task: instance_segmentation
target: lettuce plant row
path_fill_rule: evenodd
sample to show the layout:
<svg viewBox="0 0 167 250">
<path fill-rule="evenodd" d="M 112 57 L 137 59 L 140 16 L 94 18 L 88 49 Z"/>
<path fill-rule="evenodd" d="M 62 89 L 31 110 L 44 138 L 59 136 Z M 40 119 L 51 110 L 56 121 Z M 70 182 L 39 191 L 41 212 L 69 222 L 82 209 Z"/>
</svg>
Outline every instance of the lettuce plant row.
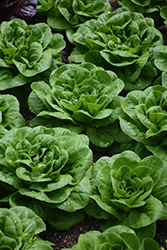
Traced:
<svg viewBox="0 0 167 250">
<path fill-rule="evenodd" d="M 101 232 L 93 231 L 80 236 L 77 244 L 72 249 L 80 250 L 84 249 L 101 250 L 113 249 L 158 250 L 158 245 L 153 239 L 156 232 L 156 220 L 167 220 L 167 163 L 167 69 L 166 65 L 167 49 L 163 42 L 163 36 L 155 26 L 154 13 L 166 20 L 165 11 L 167 7 L 166 1 L 118 0 L 121 7 L 112 12 L 111 6 L 107 0 L 90 1 L 84 0 L 71 0 L 7 1 L 3 0 L 0 4 L 0 10 L 5 12 L 0 16 L 0 171 L 0 249 L 8 250 L 31 249 L 51 249 L 52 243 L 43 240 L 37 235 L 45 229 L 45 221 L 57 230 L 67 230 L 84 219 L 86 213 L 94 218 L 105 220 Z M 35 116 L 30 122 L 30 126 L 25 126 L 25 120 L 19 111 L 22 105 L 14 94 L 20 92 L 18 96 L 24 96 L 22 85 L 28 93 L 28 99 L 23 102 Z M 69 63 L 65 64 L 62 59 L 62 52 L 70 42 L 75 48 L 68 58 Z M 93 151 L 101 151 L 105 155 L 93 163 Z M 31 24 L 25 21 L 35 15 L 37 8 L 37 13 Z"/>
</svg>

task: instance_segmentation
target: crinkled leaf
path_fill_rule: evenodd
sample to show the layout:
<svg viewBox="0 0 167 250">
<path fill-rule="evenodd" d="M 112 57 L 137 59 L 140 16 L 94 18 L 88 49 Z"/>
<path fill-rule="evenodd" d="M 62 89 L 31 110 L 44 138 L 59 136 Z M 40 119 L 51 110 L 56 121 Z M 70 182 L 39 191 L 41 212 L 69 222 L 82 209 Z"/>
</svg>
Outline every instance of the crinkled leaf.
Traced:
<svg viewBox="0 0 167 250">
<path fill-rule="evenodd" d="M 142 207 L 140 209 L 133 209 L 129 215 L 129 223 L 132 228 L 138 229 L 138 228 L 146 226 L 160 219 L 163 211 L 163 206 L 160 200 L 157 199 L 153 197 L 150 197 L 150 198 L 146 200 L 146 204 Z"/>
<path fill-rule="evenodd" d="M 26 64 L 22 62 L 20 57 L 17 53 L 13 61 L 17 68 L 23 75 L 23 76 L 30 77 L 31 77 L 48 69 L 51 65 L 52 60 L 52 56 L 49 50 L 45 50 L 42 54 L 41 58 L 38 61 L 32 68 L 28 68 Z"/>
</svg>

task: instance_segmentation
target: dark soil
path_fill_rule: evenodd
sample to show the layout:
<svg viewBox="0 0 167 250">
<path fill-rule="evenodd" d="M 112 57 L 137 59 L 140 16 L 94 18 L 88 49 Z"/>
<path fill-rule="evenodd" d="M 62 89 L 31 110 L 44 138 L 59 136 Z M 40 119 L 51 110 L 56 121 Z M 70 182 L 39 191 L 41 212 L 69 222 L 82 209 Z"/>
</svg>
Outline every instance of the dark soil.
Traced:
<svg viewBox="0 0 167 250">
<path fill-rule="evenodd" d="M 65 248 L 70 248 L 75 244 L 77 243 L 79 235 L 87 232 L 91 230 L 94 230 L 101 231 L 100 228 L 102 224 L 102 221 L 96 220 L 94 218 L 90 217 L 87 216 L 83 222 L 77 225 L 73 226 L 70 230 L 66 231 L 57 231 L 52 228 L 48 225 L 47 224 L 47 229 L 46 231 L 41 233 L 40 236 L 42 239 L 52 241 L 55 245 L 56 246 L 52 246 L 53 250 L 59 250 Z M 166 250 L 167 248 L 167 221 L 158 221 L 157 224 L 157 232 L 155 238 L 155 239 L 158 243 L 160 248 L 160 250 Z"/>
<path fill-rule="evenodd" d="M 167 249 L 167 221 L 157 221 L 157 227 L 155 239 L 158 243 L 160 247 L 161 250 Z"/>
<path fill-rule="evenodd" d="M 55 250 L 59 250 L 63 248 L 71 248 L 75 243 L 76 245 L 79 235 L 81 234 L 91 230 L 100 230 L 101 224 L 102 226 L 102 221 L 98 220 L 95 219 L 89 216 L 86 216 L 83 222 L 77 225 L 74 225 L 70 230 L 66 231 L 56 231 L 56 230 L 52 228 L 47 223 L 47 229 L 46 231 L 41 233 L 40 237 L 44 239 L 52 242 L 56 245 L 52 247 Z M 159 245 L 161 250 L 167 250 L 167 221 L 158 221 L 157 223 L 157 227 L 155 239 L 157 241 Z M 159 29 L 162 34 L 164 38 L 164 44 L 167 45 L 167 26 L 163 24 L 165 23 L 160 19 L 154 23 L 157 29 Z M 68 63 L 68 57 L 73 49 L 75 47 L 66 40 L 66 48 L 64 49 L 62 54 L 64 63 Z M 29 122 L 35 115 L 31 113 L 29 109 L 24 109 L 22 108 L 20 112 L 21 112 L 24 117 L 26 122 L 26 126 L 29 126 Z M 112 11 L 113 11 L 119 7 L 119 6 L 116 0 L 109 0 L 109 1 L 112 6 Z M 104 153 L 93 152 L 94 154 L 94 161 L 101 157 Z"/>
<path fill-rule="evenodd" d="M 110 3 L 112 7 L 112 11 L 113 11 L 118 8 L 120 7 L 116 0 L 108 0 L 109 4 Z"/>
<path fill-rule="evenodd" d="M 27 108 L 21 108 L 20 112 L 24 118 L 25 120 L 26 126 L 29 126 L 29 123 L 31 119 L 35 117 L 35 115 Z"/>
<path fill-rule="evenodd" d="M 46 240 L 48 240 L 56 244 L 52 247 L 54 250 L 58 250 L 64 248 L 70 248 L 75 244 L 77 243 L 79 235 L 91 230 L 96 230 L 100 231 L 100 226 L 102 225 L 102 221 L 101 220 L 97 220 L 91 217 L 87 216 L 86 216 L 85 220 L 81 223 L 72 227 L 70 230 L 66 231 L 57 231 L 52 228 L 48 225 L 46 231 L 41 233 L 40 236 L 42 238 Z"/>
</svg>

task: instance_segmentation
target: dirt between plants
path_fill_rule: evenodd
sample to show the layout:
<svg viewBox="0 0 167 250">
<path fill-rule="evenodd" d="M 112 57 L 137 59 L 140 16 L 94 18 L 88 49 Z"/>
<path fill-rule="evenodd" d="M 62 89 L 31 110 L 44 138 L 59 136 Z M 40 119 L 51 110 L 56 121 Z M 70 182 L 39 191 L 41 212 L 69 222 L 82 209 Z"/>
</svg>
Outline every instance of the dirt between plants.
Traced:
<svg viewBox="0 0 167 250">
<path fill-rule="evenodd" d="M 56 231 L 48 225 L 47 229 L 46 231 L 41 233 L 40 236 L 42 238 L 46 240 L 48 240 L 56 244 L 56 245 L 51 247 L 55 250 L 58 250 L 64 248 L 70 248 L 75 244 L 77 243 L 79 235 L 82 234 L 86 233 L 88 231 L 92 230 L 96 230 L 100 231 L 100 226 L 101 226 L 103 222 L 101 220 L 97 220 L 91 217 L 87 216 L 86 216 L 85 220 L 81 223 L 72 227 L 70 230 L 66 231 Z"/>
<path fill-rule="evenodd" d="M 96 230 L 100 231 L 100 228 L 104 221 L 100 220 L 97 220 L 87 215 L 86 216 L 83 222 L 79 224 L 73 226 L 70 230 L 66 231 L 58 231 L 50 227 L 50 225 L 46 224 L 47 228 L 47 230 L 41 233 L 40 236 L 42 239 L 47 240 L 54 243 L 56 245 L 51 247 L 55 250 L 59 250 L 63 248 L 70 248 L 75 244 L 77 243 L 79 235 L 91 230 Z M 157 227 L 155 239 L 158 243 L 161 250 L 167 250 L 167 221 L 158 221 L 157 223 Z M 164 40 L 164 45 L 167 45 L 167 26 L 163 24 L 165 23 L 161 19 L 156 22 L 155 23 L 156 28 L 159 29 L 163 36 Z M 64 63 L 68 63 L 68 57 L 75 46 L 71 45 L 66 39 L 66 47 L 63 51 L 62 53 L 63 61 Z M 22 108 L 20 112 L 21 112 L 24 117 L 26 122 L 26 126 L 29 126 L 29 122 L 35 115 L 28 109 Z M 112 7 L 112 11 L 113 11 L 119 7 L 118 3 L 114 0 L 109 0 L 110 3 Z M 102 156 L 102 153 L 94 152 L 94 161 L 95 161 Z"/>
<path fill-rule="evenodd" d="M 78 242 L 78 238 L 80 234 L 83 234 L 91 230 L 95 230 L 100 231 L 100 226 L 102 225 L 102 221 L 97 220 L 91 217 L 86 216 L 85 220 L 81 223 L 72 227 L 70 230 L 66 231 L 57 231 L 52 228 L 48 225 L 47 226 L 47 230 L 39 235 L 42 239 L 52 241 L 55 245 L 56 246 L 52 246 L 53 250 L 59 250 L 65 248 L 71 248 L 72 246 Z M 167 248 L 167 221 L 158 221 L 157 224 L 157 231 L 156 235 L 154 239 L 158 242 L 160 249 L 161 250 L 166 250 Z"/>
</svg>

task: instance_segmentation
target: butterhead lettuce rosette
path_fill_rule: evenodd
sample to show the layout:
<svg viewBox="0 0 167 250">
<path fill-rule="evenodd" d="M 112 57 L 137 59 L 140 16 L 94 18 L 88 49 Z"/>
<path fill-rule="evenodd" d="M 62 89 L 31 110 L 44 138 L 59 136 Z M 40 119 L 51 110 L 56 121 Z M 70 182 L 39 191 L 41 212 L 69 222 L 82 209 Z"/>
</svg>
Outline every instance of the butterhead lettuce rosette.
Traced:
<svg viewBox="0 0 167 250">
<path fill-rule="evenodd" d="M 148 238 L 145 238 L 141 244 L 137 236 L 133 230 L 125 226 L 119 225 L 118 226 L 114 226 L 101 233 L 102 232 L 96 231 L 90 231 L 80 235 L 78 241 L 77 245 L 76 243 L 72 248 L 69 249 L 80 250 L 86 249 L 93 250 L 104 250 L 115 249 L 128 250 L 126 249 L 133 250 L 146 250 L 150 249 L 155 250 L 159 250 L 159 247 L 157 242 L 152 239 Z M 66 249 L 61 249 L 63 250 L 67 250 L 70 248 L 64 248 Z"/>
<path fill-rule="evenodd" d="M 11 88 L 21 86 L 32 81 L 33 77 L 47 71 L 50 67 L 58 63 L 61 63 L 60 54 L 62 50 L 65 46 L 65 42 L 61 34 L 52 34 L 50 27 L 45 23 L 38 23 L 30 25 L 27 25 L 26 22 L 20 19 L 14 19 L 7 22 L 2 22 L 0 29 L 0 90 L 10 89 Z"/>
<path fill-rule="evenodd" d="M 149 18 L 145 18 L 142 14 L 135 12 L 131 12 L 124 8 L 119 8 L 111 13 L 105 13 L 99 16 L 97 20 L 92 19 L 80 25 L 76 32 L 72 36 L 76 47 L 69 56 L 69 60 L 77 63 L 82 61 L 91 62 L 97 65 L 113 71 L 125 82 L 125 91 L 130 91 L 136 89 L 144 89 L 149 86 L 157 75 L 158 72 L 153 62 L 152 55 L 154 47 L 163 44 L 163 38 L 161 33 L 155 28 L 153 19 Z"/>
<path fill-rule="evenodd" d="M 41 217 L 43 217 L 49 221 L 53 215 L 52 221 L 55 217 L 57 222 L 59 218 L 59 213 L 62 215 L 63 211 L 66 214 L 72 213 L 82 209 L 88 204 L 90 197 L 90 185 L 88 177 L 85 176 L 86 171 L 88 170 L 92 162 L 92 153 L 88 146 L 89 142 L 88 138 L 84 135 L 79 135 L 62 128 L 49 129 L 41 126 L 34 128 L 25 127 L 23 128 L 10 130 L 0 141 L 0 186 L 7 189 L 12 194 L 8 196 L 11 205 L 13 206 L 17 205 L 32 204 L 31 208 L 37 211 L 36 206 Z M 67 222 L 63 225 L 65 230 L 67 224 L 71 226 L 69 215 Z M 79 214 L 76 220 L 83 218 L 82 212 L 80 217 Z"/>
<path fill-rule="evenodd" d="M 110 71 L 106 71 L 102 68 L 89 63 L 83 63 L 79 65 L 73 64 L 64 65 L 53 71 L 50 76 L 50 86 L 43 81 L 39 82 L 33 82 L 31 85 L 32 91 L 30 94 L 28 101 L 29 106 L 32 112 L 38 116 L 32 119 L 30 125 L 33 126 L 42 125 L 50 127 L 61 126 L 66 127 L 80 133 L 82 132 L 87 134 L 92 144 L 102 148 L 110 146 L 117 137 L 117 134 L 120 130 L 116 121 L 121 111 L 120 104 L 121 96 L 118 96 L 124 86 L 123 81 L 118 78 L 116 74 Z"/>
<path fill-rule="evenodd" d="M 167 167 L 163 163 L 160 158 L 151 155 L 142 159 L 137 154 L 132 151 L 125 151 L 120 154 L 116 154 L 111 157 L 102 157 L 91 167 L 91 183 L 93 191 L 91 197 L 92 200 L 86 209 L 87 213 L 97 218 L 105 219 L 112 222 L 110 223 L 123 224 L 136 230 L 150 226 L 159 219 L 165 219 L 166 215 L 166 206 L 163 202 L 165 191 L 162 190 L 161 196 L 156 195 L 163 185 L 161 182 L 165 173 L 166 176 Z"/>
<path fill-rule="evenodd" d="M 57 0 L 52 1 L 53 4 L 54 2 L 54 6 L 49 10 L 48 14 L 47 23 L 48 23 L 50 27 L 57 31 L 66 31 L 66 32 L 68 36 L 68 33 L 73 33 L 73 30 L 82 23 L 93 18 L 97 19 L 98 16 L 103 13 L 111 12 L 111 6 L 108 0 L 100 0 L 96 1 L 92 0 Z M 45 8 L 48 9 L 49 3 L 51 6 L 51 2 L 50 0 L 49 2 L 45 0 L 46 1 L 39 1 L 39 2 L 37 6 L 37 12 L 44 11 Z"/>
<path fill-rule="evenodd" d="M 125 113 L 120 115 L 120 126 L 124 133 L 134 140 L 139 142 L 143 144 L 148 150 L 157 156 L 166 161 L 167 157 L 166 151 L 167 119 L 167 113 L 166 109 L 167 97 L 167 88 L 164 86 L 158 85 L 156 86 L 152 86 L 148 88 L 143 91 L 133 91 L 127 94 L 127 95 L 122 101 L 122 108 Z M 162 84 L 165 84 L 166 80 L 166 74 L 162 74 Z"/>
<path fill-rule="evenodd" d="M 38 250 L 43 249 L 48 250 L 52 250 L 51 245 L 55 245 L 53 243 L 46 241 L 45 241 L 38 236 L 38 234 L 47 229 L 45 224 L 40 217 L 35 214 L 32 210 L 26 207 L 22 206 L 17 206 L 9 209 L 7 208 L 0 208 L 0 249 L 7 250 L 12 250 L 25 249 L 34 250 L 32 249 Z"/>
</svg>

